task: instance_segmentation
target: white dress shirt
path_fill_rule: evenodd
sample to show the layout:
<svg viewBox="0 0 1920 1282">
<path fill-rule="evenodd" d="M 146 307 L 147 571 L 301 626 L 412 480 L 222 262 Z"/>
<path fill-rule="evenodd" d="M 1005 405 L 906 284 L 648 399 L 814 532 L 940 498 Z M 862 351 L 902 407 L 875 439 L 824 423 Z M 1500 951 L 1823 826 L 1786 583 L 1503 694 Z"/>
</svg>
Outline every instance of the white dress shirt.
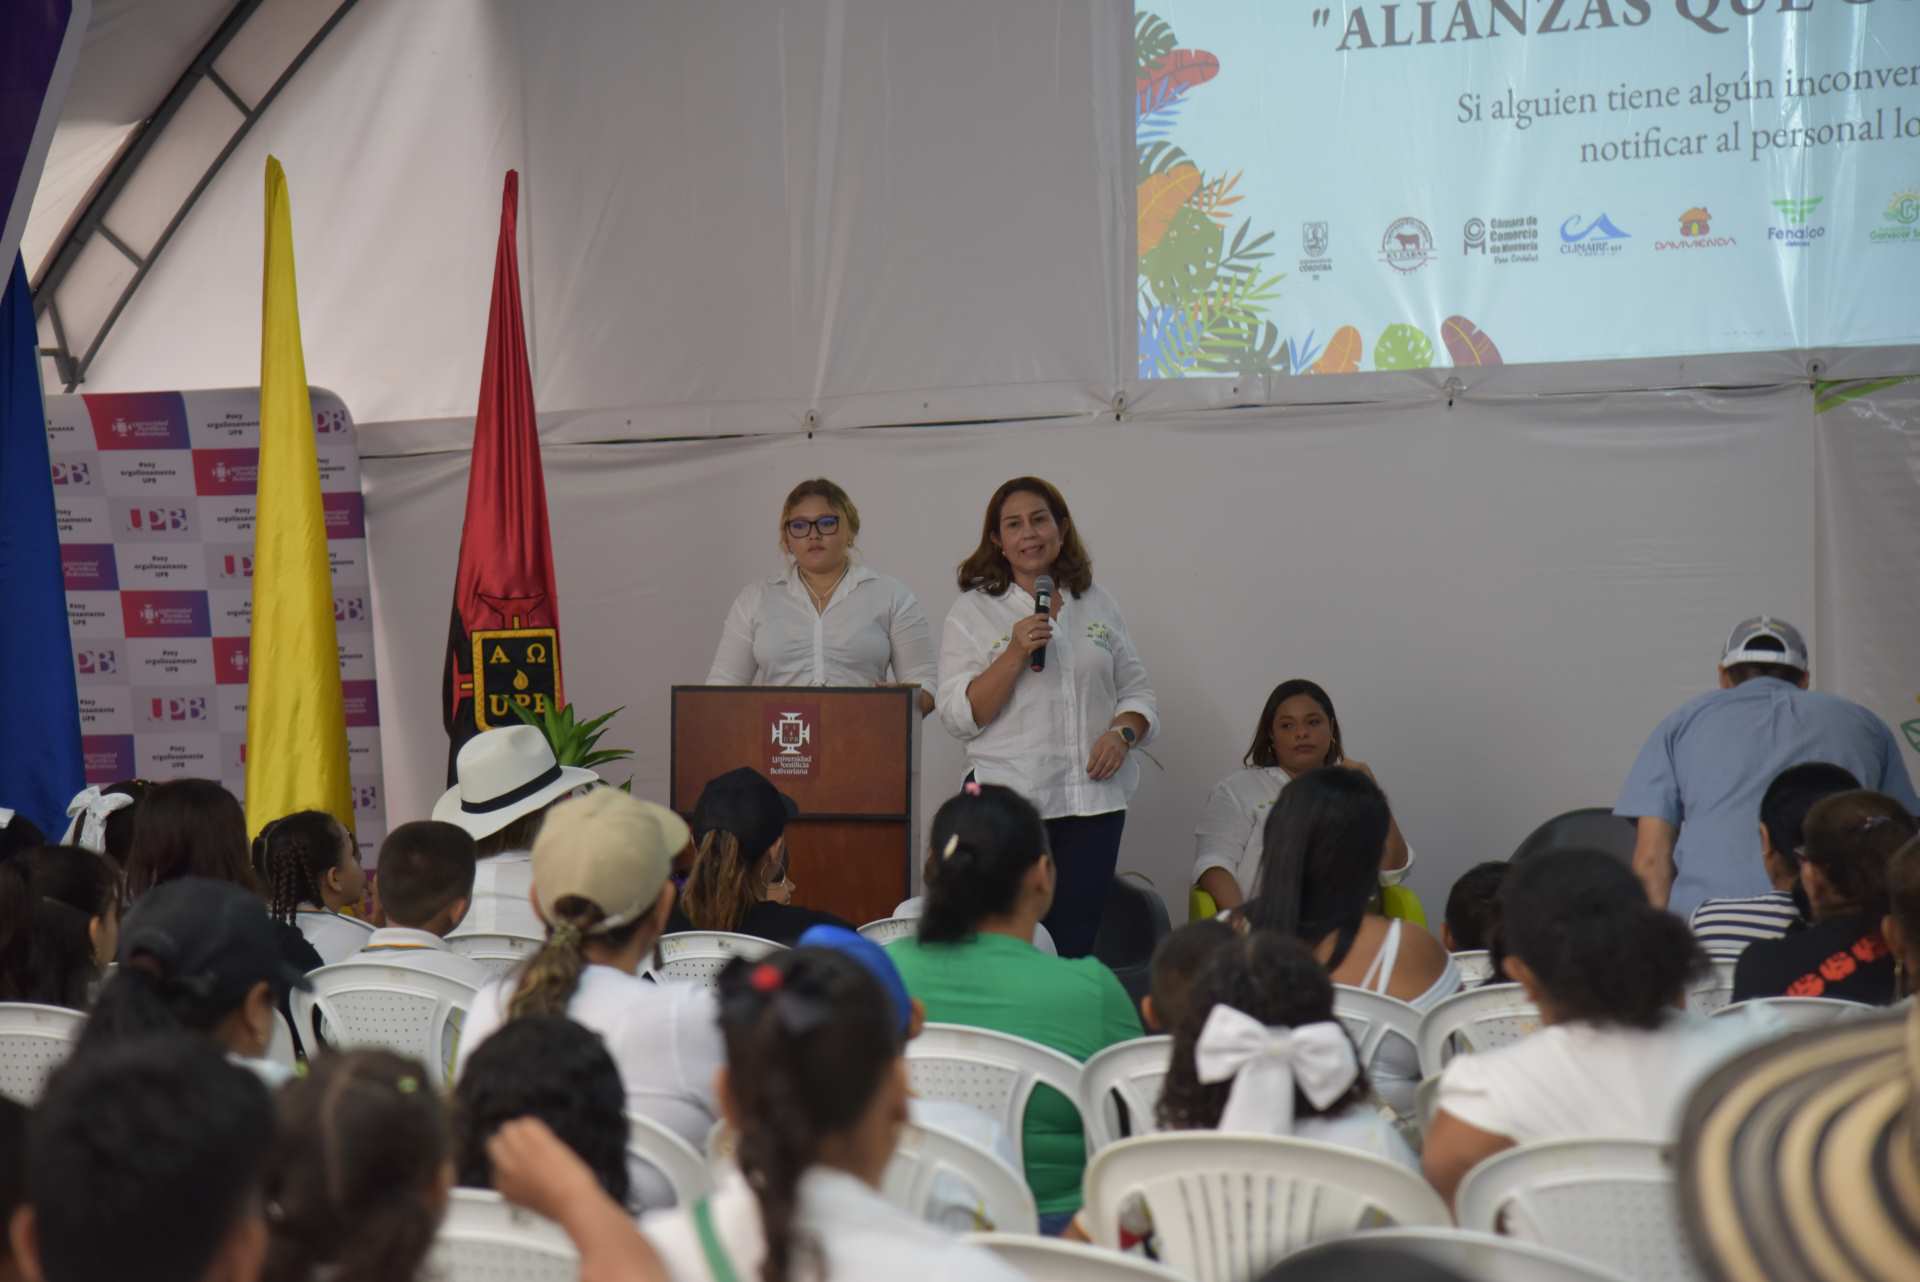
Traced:
<svg viewBox="0 0 1920 1282">
<path fill-rule="evenodd" d="M 370 924 L 321 908 L 303 905 L 295 912 L 295 924 L 320 956 L 324 965 L 331 965 L 346 959 L 363 947 L 374 928 Z"/>
<path fill-rule="evenodd" d="M 1229 870 L 1244 895 L 1251 896 L 1261 862 L 1265 821 L 1291 775 L 1279 767 L 1251 767 L 1235 771 L 1219 782 L 1211 792 L 1195 833 L 1196 845 L 1192 879 L 1196 885 L 1204 873 L 1215 866 Z M 1383 886 L 1403 883 L 1415 863 L 1415 854 L 1409 844 L 1406 864 L 1394 870 L 1382 869 L 1380 879 Z"/>
<path fill-rule="evenodd" d="M 966 744 L 970 768 L 980 783 L 1012 787 L 1033 802 L 1044 818 L 1099 815 L 1124 809 L 1138 783 L 1139 767 L 1131 752 L 1112 778 L 1095 782 L 1086 772 L 1093 745 L 1121 712 L 1139 713 L 1149 724 L 1142 745 L 1156 734 L 1159 723 L 1154 695 L 1116 602 L 1096 585 L 1081 596 L 1063 594 L 1043 672 L 1022 671 L 999 715 L 982 728 L 973 717 L 966 689 L 1010 643 L 1013 624 L 1037 612 L 1034 597 L 1016 583 L 998 598 L 978 589 L 962 594 L 946 618 L 940 658 L 938 708 L 945 728 Z"/>
<path fill-rule="evenodd" d="M 546 928 L 531 904 L 530 895 L 533 882 L 530 851 L 506 851 L 477 861 L 469 911 L 462 924 L 449 934 L 455 937 L 484 933 L 508 934 L 539 940 L 546 937 Z"/>
<path fill-rule="evenodd" d="M 888 681 L 918 685 L 934 694 L 935 659 L 927 617 L 912 593 L 899 581 L 854 563 L 831 595 L 824 610 L 817 611 L 798 570 L 747 585 L 732 604 L 706 682 L 710 685 L 814 686 L 874 687 Z"/>
<path fill-rule="evenodd" d="M 419 929 L 391 926 L 374 930 L 351 960 L 381 963 L 431 973 L 466 984 L 477 991 L 491 982 L 497 973 L 479 962 L 452 951 L 443 938 Z"/>
</svg>

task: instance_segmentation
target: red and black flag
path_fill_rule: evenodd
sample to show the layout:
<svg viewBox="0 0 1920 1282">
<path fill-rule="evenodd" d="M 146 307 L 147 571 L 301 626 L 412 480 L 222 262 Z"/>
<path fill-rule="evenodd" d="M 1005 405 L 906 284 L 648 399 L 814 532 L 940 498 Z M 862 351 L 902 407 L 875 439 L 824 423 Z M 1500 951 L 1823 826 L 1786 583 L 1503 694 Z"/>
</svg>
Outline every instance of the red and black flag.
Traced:
<svg viewBox="0 0 1920 1282">
<path fill-rule="evenodd" d="M 459 748 L 479 731 L 519 724 L 511 708 L 516 703 L 536 713 L 563 702 L 557 595 L 535 409 L 521 305 L 516 243 L 517 171 L 507 171 L 464 521 L 443 680 L 443 718 L 449 736 L 448 779 L 452 783 Z"/>
</svg>

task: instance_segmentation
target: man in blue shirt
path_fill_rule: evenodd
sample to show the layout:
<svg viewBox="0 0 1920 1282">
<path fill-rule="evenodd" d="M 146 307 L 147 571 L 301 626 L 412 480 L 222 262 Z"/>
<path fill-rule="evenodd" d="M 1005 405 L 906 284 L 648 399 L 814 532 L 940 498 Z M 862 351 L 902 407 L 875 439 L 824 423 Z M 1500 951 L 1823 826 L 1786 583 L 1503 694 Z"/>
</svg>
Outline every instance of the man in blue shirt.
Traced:
<svg viewBox="0 0 1920 1282">
<path fill-rule="evenodd" d="M 1638 822 L 1633 864 L 1653 903 L 1685 917 L 1708 897 L 1759 896 L 1770 890 L 1764 867 L 1753 856 L 1755 822 L 1767 784 L 1790 766 L 1820 760 L 1845 767 L 1868 788 L 1894 797 L 1913 813 L 1920 805 L 1892 731 L 1868 709 L 1837 696 L 1809 691 L 1809 652 L 1799 632 L 1789 624 L 1763 616 L 1742 622 L 1731 633 L 1720 663 L 1719 689 L 1692 699 L 1661 722 L 1637 756 L 1614 812 Z"/>
</svg>

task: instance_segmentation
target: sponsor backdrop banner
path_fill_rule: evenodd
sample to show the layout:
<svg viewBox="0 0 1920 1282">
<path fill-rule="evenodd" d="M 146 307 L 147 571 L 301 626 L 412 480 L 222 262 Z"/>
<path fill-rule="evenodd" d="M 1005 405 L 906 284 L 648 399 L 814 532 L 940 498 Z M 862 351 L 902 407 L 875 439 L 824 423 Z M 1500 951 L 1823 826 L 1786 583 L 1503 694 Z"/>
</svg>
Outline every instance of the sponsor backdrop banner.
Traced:
<svg viewBox="0 0 1920 1282">
<path fill-rule="evenodd" d="M 47 396 L 47 428 L 80 707 L 87 782 L 196 776 L 217 779 L 244 801 L 254 504 L 257 479 L 259 392 L 247 389 Z M 357 840 L 369 865 L 386 828 L 364 516 L 352 421 L 341 400 L 315 388 L 312 396 L 349 741 Z"/>
<path fill-rule="evenodd" d="M 1888 0 L 1427 0 L 1398 3 L 1275 3 L 1271 0 L 1156 0 L 1136 6 L 1134 41 L 1138 362 L 1142 378 L 1253 372 L 1303 374 L 1914 342 L 1920 281 L 1920 4 Z"/>
</svg>

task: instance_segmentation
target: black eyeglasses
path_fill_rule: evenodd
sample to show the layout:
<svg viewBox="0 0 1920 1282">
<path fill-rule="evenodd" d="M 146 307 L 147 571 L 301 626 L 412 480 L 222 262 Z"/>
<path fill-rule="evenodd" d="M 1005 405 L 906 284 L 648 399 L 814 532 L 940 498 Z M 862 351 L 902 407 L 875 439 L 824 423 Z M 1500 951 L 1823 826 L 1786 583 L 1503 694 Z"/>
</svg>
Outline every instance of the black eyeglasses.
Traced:
<svg viewBox="0 0 1920 1282">
<path fill-rule="evenodd" d="M 835 534 L 842 519 L 836 514 L 828 514 L 813 519 L 799 518 L 788 519 L 786 529 L 790 537 L 797 539 L 806 537 L 814 531 L 826 537 Z"/>
</svg>

